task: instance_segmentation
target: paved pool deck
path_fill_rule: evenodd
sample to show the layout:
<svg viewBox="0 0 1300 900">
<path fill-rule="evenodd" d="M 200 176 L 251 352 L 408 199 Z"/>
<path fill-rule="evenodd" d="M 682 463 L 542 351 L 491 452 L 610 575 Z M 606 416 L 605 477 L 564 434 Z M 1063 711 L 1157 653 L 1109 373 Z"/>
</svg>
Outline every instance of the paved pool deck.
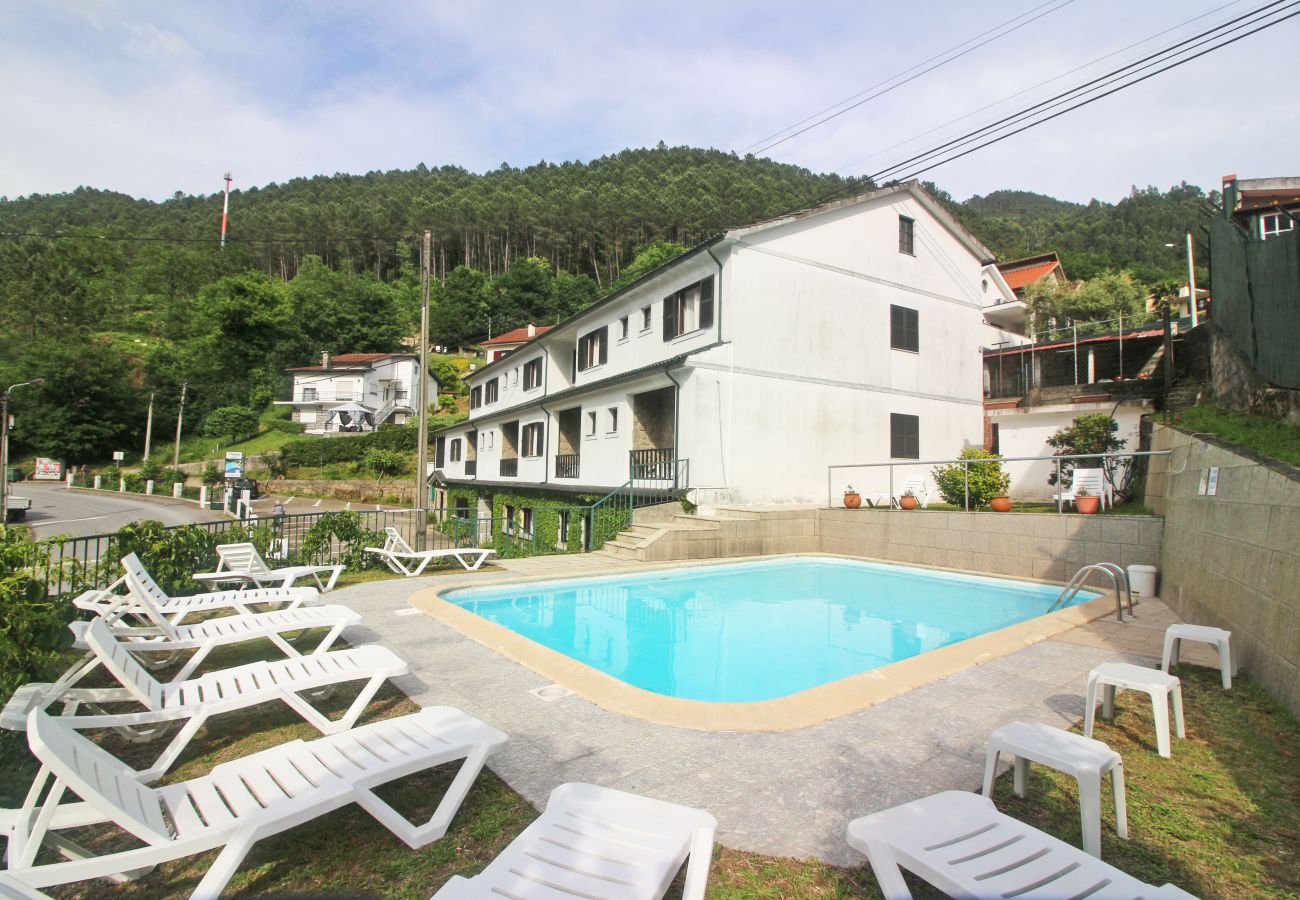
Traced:
<svg viewBox="0 0 1300 900">
<path fill-rule="evenodd" d="M 1095 621 L 953 674 L 857 712 L 807 727 L 775 732 L 703 731 L 649 722 L 612 712 L 573 694 L 548 702 L 529 692 L 552 683 L 407 604 L 412 596 L 427 589 L 482 584 L 516 572 L 544 576 L 605 573 L 638 565 L 618 566 L 607 558 L 568 557 L 505 563 L 506 569 L 367 583 L 332 592 L 330 601 L 349 605 L 363 615 L 363 623 L 345 632 L 352 643 L 382 643 L 407 660 L 412 672 L 395 683 L 419 705 L 449 704 L 458 707 L 509 733 L 510 745 L 490 763 L 493 771 L 539 808 L 557 784 L 586 781 L 709 810 L 719 820 L 718 841 L 729 848 L 792 858 L 814 857 L 835 865 L 858 865 L 866 861 L 844 843 L 845 826 L 853 818 L 945 789 L 979 790 L 987 735 L 1004 722 L 1019 720 L 1071 727 L 1083 718 L 1086 675 L 1096 665 L 1114 660 L 1158 665 L 1164 628 L 1179 619 L 1159 599 L 1140 602 L 1136 618 L 1120 626 L 1113 618 Z M 1184 644 L 1184 662 L 1217 664 L 1211 649 Z M 1104 722 L 1096 736 L 1105 740 Z"/>
</svg>

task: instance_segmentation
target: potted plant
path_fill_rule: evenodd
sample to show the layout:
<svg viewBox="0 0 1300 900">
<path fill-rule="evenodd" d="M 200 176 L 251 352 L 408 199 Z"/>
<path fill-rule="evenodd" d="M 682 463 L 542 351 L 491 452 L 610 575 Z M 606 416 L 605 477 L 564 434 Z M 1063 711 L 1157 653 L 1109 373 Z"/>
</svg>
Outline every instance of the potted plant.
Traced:
<svg viewBox="0 0 1300 900">
<path fill-rule="evenodd" d="M 861 505 L 861 496 L 851 485 L 847 485 L 843 497 L 843 503 L 846 509 L 858 509 Z"/>
<path fill-rule="evenodd" d="M 990 499 L 990 506 L 993 511 L 1000 512 L 1007 512 L 1011 510 L 1012 506 L 1011 499 L 1007 496 L 995 496 Z"/>
<path fill-rule="evenodd" d="M 911 510 L 917 508 L 918 502 L 912 490 L 908 489 L 899 498 L 900 507 L 905 510 Z"/>
<path fill-rule="evenodd" d="M 1100 498 L 1091 494 L 1086 488 L 1080 487 L 1074 497 L 1074 502 L 1078 513 L 1088 515 L 1096 514 L 1098 510 Z"/>
</svg>

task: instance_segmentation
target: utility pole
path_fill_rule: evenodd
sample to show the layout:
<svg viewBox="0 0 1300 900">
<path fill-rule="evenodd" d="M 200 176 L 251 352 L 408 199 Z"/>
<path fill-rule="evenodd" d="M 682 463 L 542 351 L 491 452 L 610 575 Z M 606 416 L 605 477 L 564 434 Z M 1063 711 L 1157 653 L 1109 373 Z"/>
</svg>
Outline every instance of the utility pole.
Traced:
<svg viewBox="0 0 1300 900">
<path fill-rule="evenodd" d="M 427 395 L 428 377 L 429 314 L 430 280 L 431 231 L 424 230 L 420 259 L 421 269 L 421 316 L 417 392 L 418 401 L 417 412 L 418 423 L 416 509 L 426 509 L 428 483 L 427 467 L 428 451 L 428 413 L 429 399 Z M 423 547 L 424 525 L 421 521 L 419 533 Z"/>
<path fill-rule="evenodd" d="M 1190 230 L 1186 236 L 1188 268 L 1189 303 L 1192 329 L 1198 326 L 1198 318 L 1194 264 L 1193 238 Z"/>
<path fill-rule="evenodd" d="M 187 382 L 182 382 L 181 388 L 181 392 L 176 429 L 173 468 L 179 467 L 179 457 L 183 416 L 186 398 Z"/>
<path fill-rule="evenodd" d="M 146 431 L 144 447 L 143 460 L 147 462 L 150 456 L 154 400 L 155 394 L 151 392 L 149 401 L 147 417 Z"/>
<path fill-rule="evenodd" d="M 12 385 L 6 389 L 0 397 L 0 525 L 7 524 L 9 490 L 8 453 L 9 407 L 11 394 L 16 388 L 33 385 L 39 385 L 44 383 L 44 378 L 38 378 L 31 381 Z"/>
<path fill-rule="evenodd" d="M 226 245 L 226 240 L 228 216 L 229 195 L 232 178 L 232 174 L 228 171 L 224 176 L 225 185 L 221 225 L 220 246 L 223 251 Z"/>
</svg>

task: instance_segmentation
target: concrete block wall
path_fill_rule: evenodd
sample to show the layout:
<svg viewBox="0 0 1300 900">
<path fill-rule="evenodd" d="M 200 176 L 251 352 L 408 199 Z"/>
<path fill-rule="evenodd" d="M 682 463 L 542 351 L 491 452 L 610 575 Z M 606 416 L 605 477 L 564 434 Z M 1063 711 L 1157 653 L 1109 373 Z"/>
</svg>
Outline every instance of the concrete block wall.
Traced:
<svg viewBox="0 0 1300 900">
<path fill-rule="evenodd" d="M 1111 561 L 1122 566 L 1158 564 L 1162 531 L 1162 520 L 1152 517 L 1007 514 L 927 511 L 822 509 L 817 512 L 821 551 L 1055 581 L 1066 581 L 1085 564 Z"/>
<path fill-rule="evenodd" d="M 724 512 L 716 516 L 676 516 L 675 521 L 685 527 L 664 532 L 654 541 L 645 547 L 644 558 L 648 561 L 666 561 L 682 559 L 705 559 L 819 551 L 815 508 L 779 511 L 745 512 Z"/>
<path fill-rule="evenodd" d="M 1157 424 L 1152 449 L 1173 451 L 1169 458 L 1154 457 L 1147 492 L 1147 505 L 1165 518 L 1160 595 L 1185 621 L 1225 628 L 1233 631 L 1233 648 L 1241 667 L 1300 719 L 1300 470 L 1277 462 L 1265 462 L 1249 451 Z M 1214 496 L 1200 494 L 1200 482 L 1208 467 L 1218 467 L 1217 488 Z"/>
</svg>

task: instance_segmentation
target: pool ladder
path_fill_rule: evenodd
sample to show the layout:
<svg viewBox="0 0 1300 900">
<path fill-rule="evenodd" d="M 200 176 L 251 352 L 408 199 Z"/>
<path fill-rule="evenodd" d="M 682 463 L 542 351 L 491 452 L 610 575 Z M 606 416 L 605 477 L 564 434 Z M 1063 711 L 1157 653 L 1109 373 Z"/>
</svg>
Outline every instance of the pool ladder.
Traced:
<svg viewBox="0 0 1300 900">
<path fill-rule="evenodd" d="M 1049 609 L 1049 613 L 1062 608 L 1079 593 L 1089 574 L 1097 571 L 1105 573 L 1111 580 L 1116 599 L 1116 621 L 1123 623 L 1123 605 L 1120 594 L 1120 584 L 1123 584 L 1130 616 L 1134 616 L 1131 586 L 1126 571 L 1115 563 L 1103 562 L 1085 566 L 1078 570 Z"/>
</svg>

